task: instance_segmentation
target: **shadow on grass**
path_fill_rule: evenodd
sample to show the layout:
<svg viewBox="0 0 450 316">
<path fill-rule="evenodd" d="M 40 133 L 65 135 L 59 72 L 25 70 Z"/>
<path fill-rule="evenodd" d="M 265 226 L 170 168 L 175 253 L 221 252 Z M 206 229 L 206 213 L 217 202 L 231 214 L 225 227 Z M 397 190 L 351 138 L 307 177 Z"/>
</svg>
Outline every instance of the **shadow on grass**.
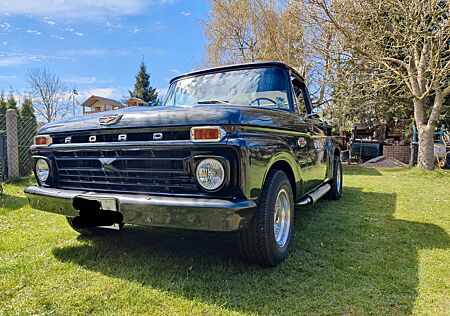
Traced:
<svg viewBox="0 0 450 316">
<path fill-rule="evenodd" d="M 19 209 L 23 207 L 29 203 L 25 197 L 20 197 L 12 195 L 6 194 L 4 191 L 4 193 L 0 195 L 0 207 L 3 207 L 9 211 Z"/>
<path fill-rule="evenodd" d="M 294 239 L 288 260 L 278 267 L 269 269 L 245 264 L 238 257 L 232 234 L 212 233 L 133 227 L 129 227 L 119 235 L 106 238 L 82 239 L 83 245 L 54 248 L 53 255 L 62 262 L 72 262 L 95 272 L 140 283 L 144 287 L 156 288 L 183 298 L 197 300 L 236 311 L 285 315 L 316 314 L 410 314 L 417 295 L 418 275 L 418 250 L 425 248 L 446 248 L 450 246 L 450 238 L 442 228 L 434 225 L 394 219 L 393 214 L 396 204 L 396 194 L 364 192 L 356 188 L 346 188 L 345 194 L 340 201 L 321 201 L 313 208 L 296 212 Z"/>
<path fill-rule="evenodd" d="M 345 165 L 343 166 L 344 174 L 347 175 L 362 175 L 377 176 L 381 176 L 382 174 L 376 169 L 371 167 L 367 167 L 351 165 Z"/>
</svg>

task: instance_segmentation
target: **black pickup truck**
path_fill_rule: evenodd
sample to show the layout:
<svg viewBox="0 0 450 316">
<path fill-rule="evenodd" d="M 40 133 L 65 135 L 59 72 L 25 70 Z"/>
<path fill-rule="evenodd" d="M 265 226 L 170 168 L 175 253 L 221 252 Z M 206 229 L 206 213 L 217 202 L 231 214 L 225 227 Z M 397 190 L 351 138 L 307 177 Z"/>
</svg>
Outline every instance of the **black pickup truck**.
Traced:
<svg viewBox="0 0 450 316">
<path fill-rule="evenodd" d="M 112 228 L 121 229 L 125 223 L 143 225 L 213 231 L 235 231 L 239 249 L 244 259 L 257 264 L 275 266 L 287 257 L 293 232 L 295 205 L 311 205 L 323 196 L 329 199 L 339 199 L 342 191 L 342 172 L 339 149 L 330 135 L 330 128 L 318 118 L 303 79 L 294 69 L 282 63 L 268 62 L 228 66 L 192 72 L 172 79 L 163 106 L 130 108 L 72 118 L 47 124 L 40 129 L 31 148 L 35 175 L 39 185 L 27 187 L 25 192 L 32 207 L 66 216 L 71 227 L 83 234 L 99 234 Z"/>
</svg>

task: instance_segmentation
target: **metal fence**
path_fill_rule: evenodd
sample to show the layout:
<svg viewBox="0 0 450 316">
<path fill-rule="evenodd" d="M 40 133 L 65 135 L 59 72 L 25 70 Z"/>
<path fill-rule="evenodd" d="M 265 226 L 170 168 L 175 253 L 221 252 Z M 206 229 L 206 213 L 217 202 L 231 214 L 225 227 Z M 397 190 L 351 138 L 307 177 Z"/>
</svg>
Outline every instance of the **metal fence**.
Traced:
<svg viewBox="0 0 450 316">
<path fill-rule="evenodd" d="M 32 116 L 17 115 L 13 112 L 11 116 L 8 109 L 8 115 L 0 114 L 0 146 L 3 146 L 0 149 L 0 181 L 4 180 L 8 178 L 13 178 L 19 176 L 26 176 L 30 174 L 32 170 L 30 153 L 29 148 L 33 141 L 33 138 L 37 130 L 37 125 L 36 118 Z"/>
<path fill-rule="evenodd" d="M 7 153 L 6 150 L 6 115 L 2 114 L 0 114 L 0 182 L 1 182 L 5 180 L 7 175 L 6 158 Z"/>
<path fill-rule="evenodd" d="M 30 174 L 32 169 L 31 162 L 31 155 L 29 149 L 33 142 L 33 139 L 36 133 L 37 129 L 37 125 L 35 117 L 21 115 L 18 118 L 18 130 L 17 134 L 18 138 L 19 166 L 19 171 L 21 176 L 25 176 Z"/>
</svg>

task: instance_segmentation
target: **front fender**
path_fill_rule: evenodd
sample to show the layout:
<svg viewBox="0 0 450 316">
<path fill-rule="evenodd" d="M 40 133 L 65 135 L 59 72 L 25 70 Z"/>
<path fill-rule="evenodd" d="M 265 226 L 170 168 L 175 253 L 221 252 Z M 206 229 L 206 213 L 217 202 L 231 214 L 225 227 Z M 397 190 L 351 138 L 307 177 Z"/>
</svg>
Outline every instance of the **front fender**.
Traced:
<svg viewBox="0 0 450 316">
<path fill-rule="evenodd" d="M 303 175 L 301 169 L 295 159 L 291 147 L 291 143 L 297 140 L 291 136 L 284 136 L 262 135 L 258 133 L 247 133 L 244 135 L 239 135 L 239 137 L 228 140 L 228 144 L 239 147 L 240 158 L 241 182 L 241 189 L 245 197 L 250 200 L 258 200 L 266 178 L 271 167 L 278 162 L 282 161 L 287 163 L 290 167 L 294 176 L 296 187 L 296 196 L 301 196 L 303 187 Z"/>
</svg>

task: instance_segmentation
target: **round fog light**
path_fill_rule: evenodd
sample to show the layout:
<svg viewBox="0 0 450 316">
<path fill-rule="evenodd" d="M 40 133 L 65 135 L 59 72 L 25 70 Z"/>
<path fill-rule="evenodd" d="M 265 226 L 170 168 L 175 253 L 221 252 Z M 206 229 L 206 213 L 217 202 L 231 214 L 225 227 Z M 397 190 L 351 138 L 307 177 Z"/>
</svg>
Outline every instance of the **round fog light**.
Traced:
<svg viewBox="0 0 450 316">
<path fill-rule="evenodd" d="M 50 169 L 49 165 L 45 159 L 38 159 L 35 166 L 36 174 L 37 177 L 40 181 L 45 182 L 49 177 L 50 173 Z"/>
<path fill-rule="evenodd" d="M 215 190 L 219 188 L 223 184 L 225 177 L 225 172 L 222 164 L 218 160 L 210 158 L 208 158 L 201 161 L 198 165 L 196 171 L 196 177 L 198 182 L 204 189 L 209 190 Z"/>
</svg>

